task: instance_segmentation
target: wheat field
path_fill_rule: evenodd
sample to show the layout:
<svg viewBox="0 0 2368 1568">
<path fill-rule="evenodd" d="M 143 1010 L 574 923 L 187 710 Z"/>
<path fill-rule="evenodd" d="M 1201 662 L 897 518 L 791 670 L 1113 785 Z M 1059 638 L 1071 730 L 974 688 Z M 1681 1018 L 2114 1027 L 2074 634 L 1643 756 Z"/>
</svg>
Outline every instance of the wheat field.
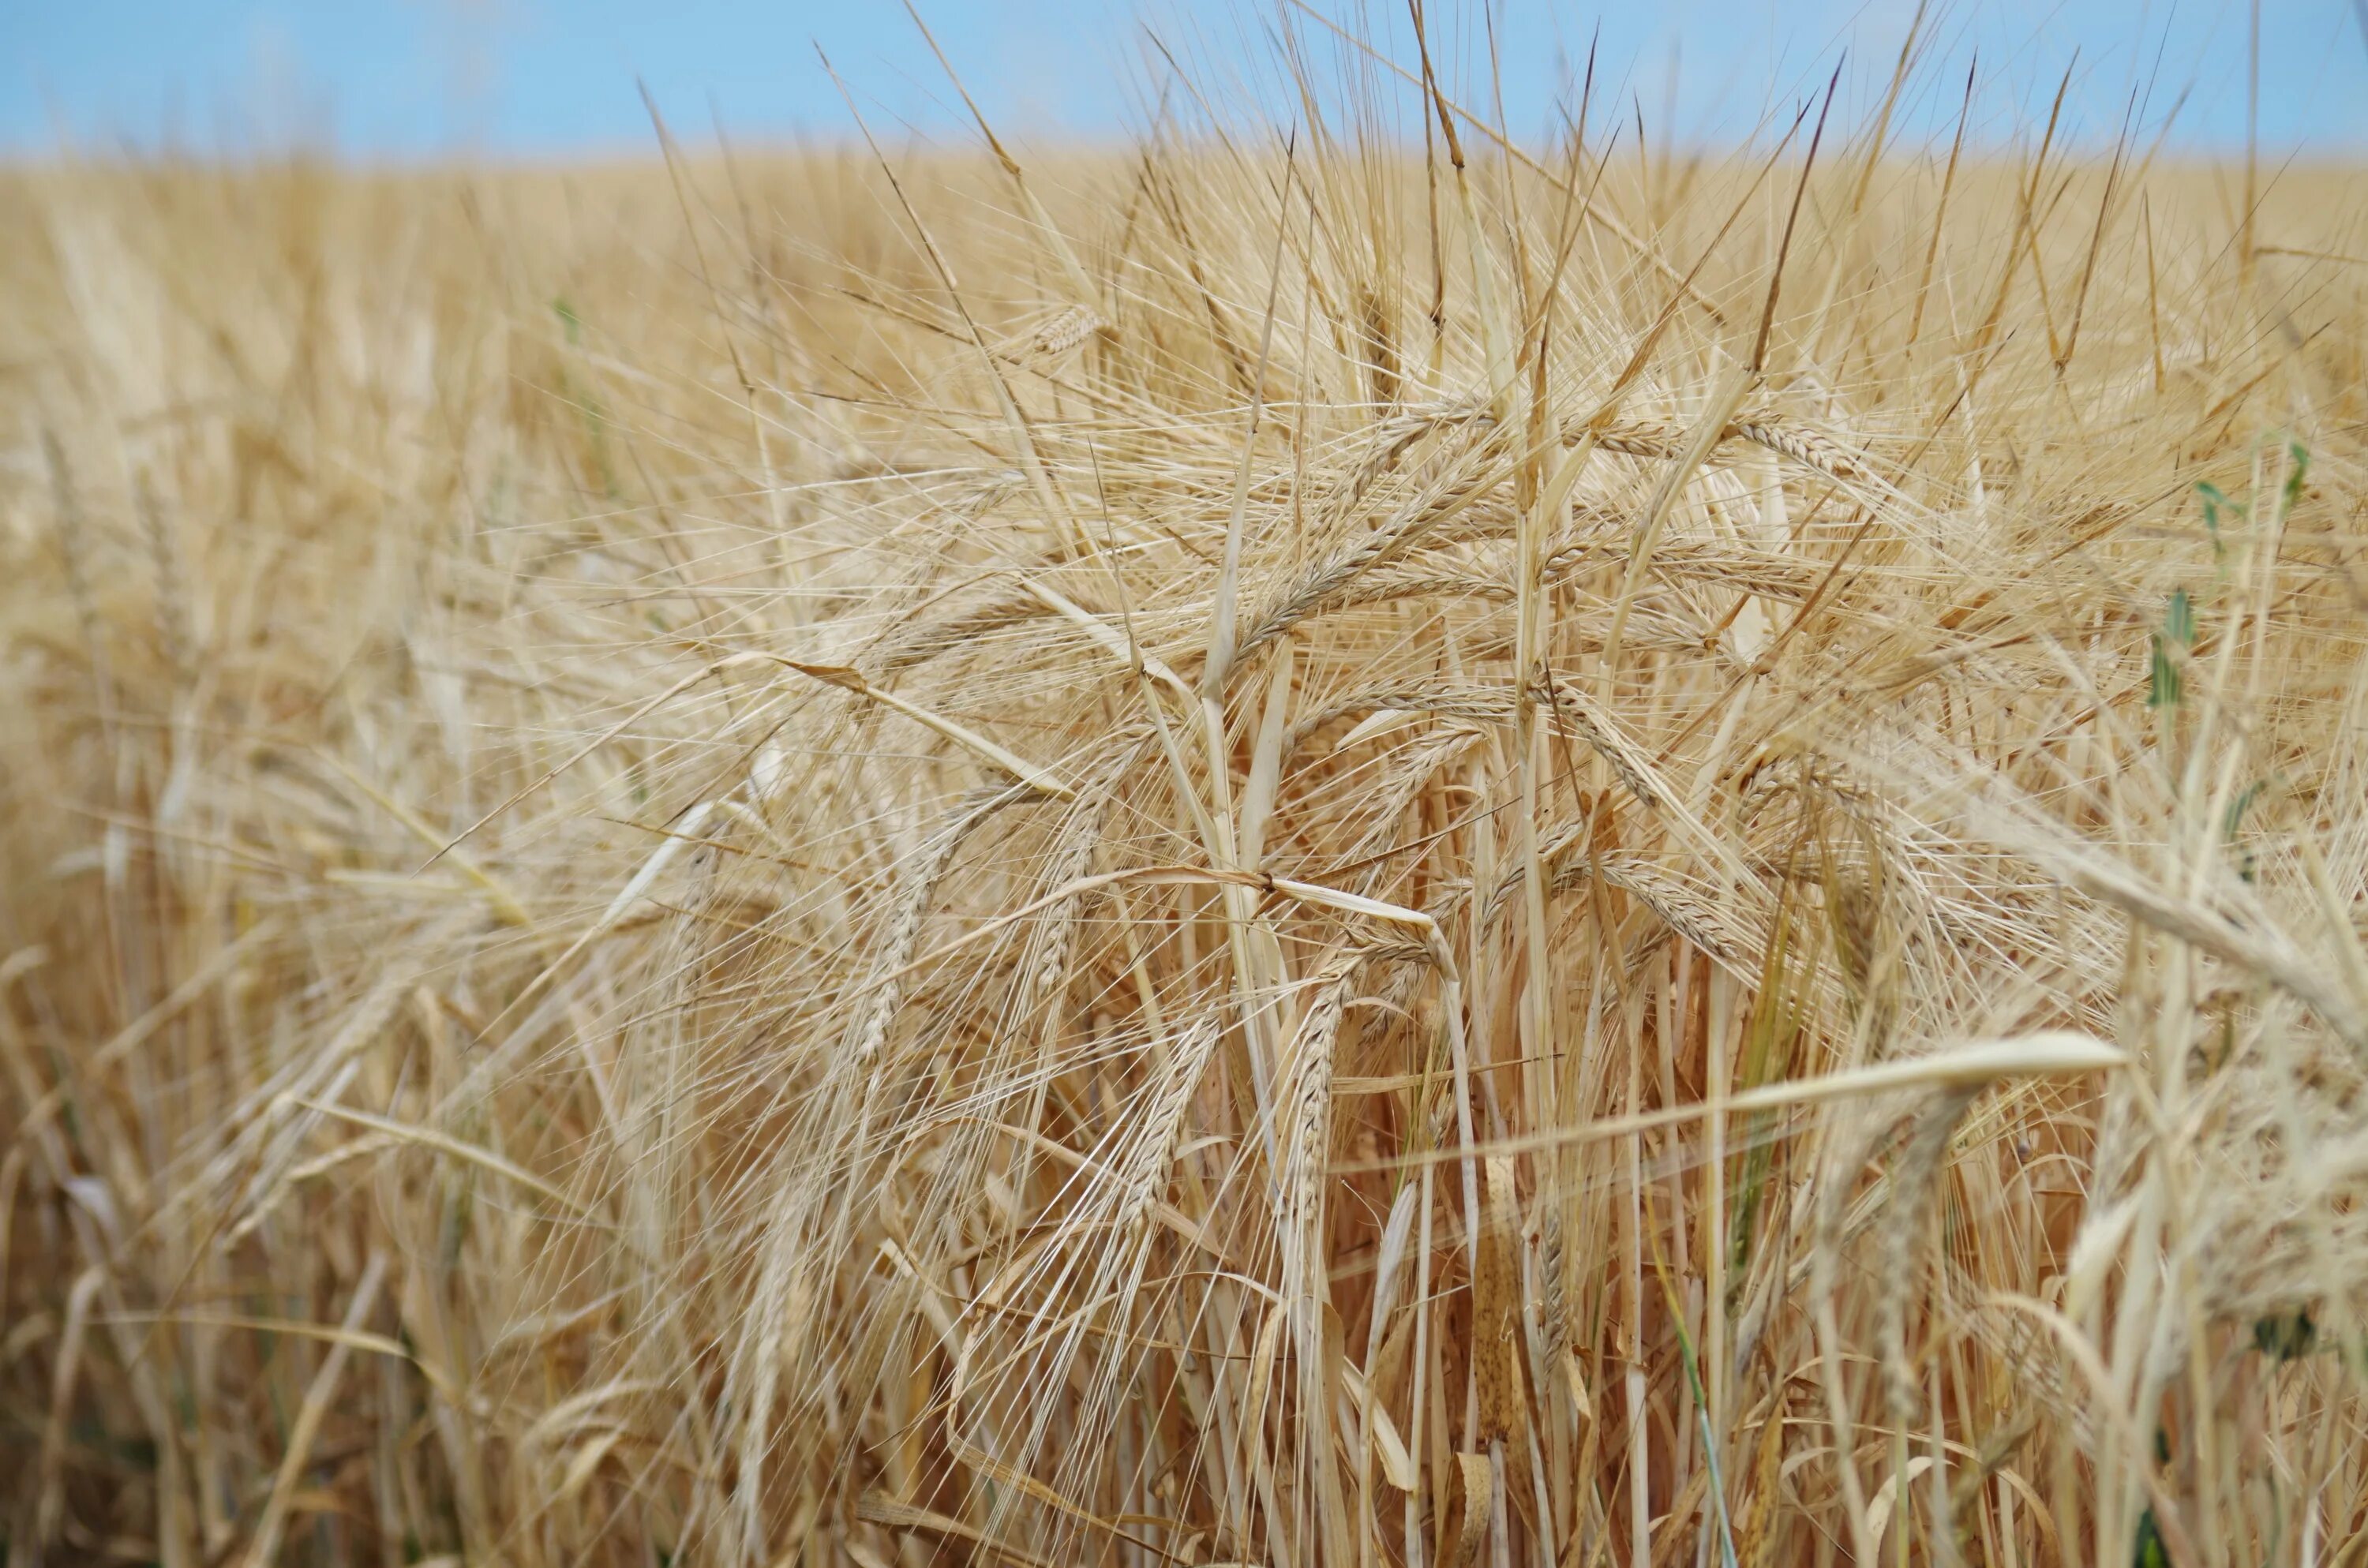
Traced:
<svg viewBox="0 0 2368 1568">
<path fill-rule="evenodd" d="M 1195 119 L 1190 92 L 1131 149 L 1027 155 L 993 138 L 763 153 L 656 142 L 643 164 L 541 170 L 53 160 L 0 175 L 0 1445 L 7 1563 L 1567 1564 L 2356 1565 L 2368 1558 L 2368 170 L 2175 161 L 2142 140 L 1921 143 L 1808 99 L 1728 153 L 1646 142 L 1601 101 L 1543 145 L 1376 55 L 1335 112 L 1312 91 L 1294 130 Z"/>
</svg>

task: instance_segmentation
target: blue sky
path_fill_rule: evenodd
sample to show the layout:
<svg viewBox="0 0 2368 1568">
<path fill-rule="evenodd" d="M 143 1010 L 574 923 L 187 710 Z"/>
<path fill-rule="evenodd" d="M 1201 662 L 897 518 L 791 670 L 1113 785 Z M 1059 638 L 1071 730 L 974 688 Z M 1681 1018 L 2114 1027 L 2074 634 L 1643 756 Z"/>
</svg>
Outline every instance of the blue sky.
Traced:
<svg viewBox="0 0 2368 1568">
<path fill-rule="evenodd" d="M 709 136 L 714 121 L 748 142 L 851 134 L 850 114 L 814 57 L 826 49 L 875 131 L 962 140 L 952 94 L 898 0 L 0 0 L 0 152 L 36 153 L 67 140 L 89 149 L 169 141 L 212 152 L 308 142 L 365 158 L 416 158 L 463 152 L 541 158 L 649 148 L 651 131 L 634 84 L 641 77 L 685 139 Z M 1506 116 L 1521 131 L 1540 131 L 1599 24 L 1600 73 L 1653 127 L 1702 139 L 1736 135 L 1821 84 L 1845 48 L 1845 107 L 1879 97 L 1913 0 L 1631 0 L 1613 7 L 1497 0 Z M 2186 147 L 2228 149 L 2244 144 L 2249 0 L 1961 0 L 1936 6 L 1934 64 L 1904 114 L 1908 135 L 1941 133 L 1953 115 L 1967 58 L 1978 48 L 1983 68 L 1975 131 L 1999 138 L 2044 109 L 2058 78 L 2076 61 L 2071 114 L 2088 139 L 2111 136 L 2135 87 L 2157 119 L 2187 90 L 2172 135 Z M 1228 111 L 1288 103 L 1260 36 L 1275 27 L 1276 0 L 925 0 L 922 11 L 997 127 L 1025 136 L 1119 137 L 1146 121 L 1147 39 L 1155 35 Z M 2263 0 L 2259 128 L 2270 151 L 2368 152 L 2368 0 Z M 1487 37 L 1478 0 L 1429 0 L 1442 66 L 1468 85 L 1486 81 Z M 1309 0 L 1329 17 L 1372 16 L 1376 35 L 1400 60 L 1413 57 L 1399 0 Z"/>
</svg>

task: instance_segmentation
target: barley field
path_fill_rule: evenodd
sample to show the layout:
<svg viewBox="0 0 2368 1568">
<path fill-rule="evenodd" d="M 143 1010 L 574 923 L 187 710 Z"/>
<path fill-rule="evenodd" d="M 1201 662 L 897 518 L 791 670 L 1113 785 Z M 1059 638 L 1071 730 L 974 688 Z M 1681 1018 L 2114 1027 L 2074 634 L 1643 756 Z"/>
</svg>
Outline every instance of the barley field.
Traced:
<svg viewBox="0 0 2368 1568">
<path fill-rule="evenodd" d="M 1548 145 L 1376 56 L 1340 111 L 1247 127 L 1176 106 L 1132 147 L 1026 153 L 994 137 L 766 153 L 658 138 L 642 163 L 541 169 L 52 159 L 0 173 L 0 1530 L 8 1564 L 1203 1564 L 1760 1568 L 1789 1562 L 2351 1568 L 2368 1540 L 2368 169 L 2175 159 L 2143 140 L 1914 141 L 1810 97 L 1727 153 L 1651 142 L 1600 100 Z"/>
</svg>

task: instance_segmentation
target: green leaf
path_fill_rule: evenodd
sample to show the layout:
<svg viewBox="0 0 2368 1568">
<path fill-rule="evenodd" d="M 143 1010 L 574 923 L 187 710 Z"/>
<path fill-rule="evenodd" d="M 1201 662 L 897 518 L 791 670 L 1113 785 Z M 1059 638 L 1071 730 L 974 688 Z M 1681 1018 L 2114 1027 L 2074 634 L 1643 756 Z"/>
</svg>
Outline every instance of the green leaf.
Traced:
<svg viewBox="0 0 2368 1568">
<path fill-rule="evenodd" d="M 2263 1355 L 2283 1362 L 2296 1359 L 2312 1352 L 2316 1344 L 2316 1324 L 2307 1308 L 2298 1308 L 2290 1312 L 2272 1313 L 2257 1320 L 2254 1328 L 2255 1347 Z"/>
<path fill-rule="evenodd" d="M 2233 511 L 2238 510 L 2216 486 L 2208 482 L 2198 483 L 2197 489 L 2203 506 L 2204 525 L 2212 540 L 2216 557 L 2224 556 L 2226 548 L 2220 535 L 2221 514 L 2224 508 Z"/>
<path fill-rule="evenodd" d="M 2288 445 L 2289 465 L 2282 494 L 2281 517 L 2288 516 L 2300 499 L 2309 464 L 2308 453 L 2299 440 L 2290 440 Z"/>
<path fill-rule="evenodd" d="M 2150 1506 L 2141 1513 L 2135 1537 L 2132 1561 L 2133 1568 L 2169 1568 L 2170 1561 L 2153 1510 Z"/>
<path fill-rule="evenodd" d="M 2224 819 L 2224 836 L 2232 842 L 2238 834 L 2244 816 L 2266 788 L 2267 780 L 2256 780 L 2245 788 L 2229 804 Z"/>
<path fill-rule="evenodd" d="M 2172 643 L 2183 649 L 2192 648 L 2196 634 L 2192 604 L 2183 588 L 2171 595 L 2163 631 L 2153 637 L 2148 707 L 2160 708 L 2179 704 L 2182 691 L 2180 665 L 2169 650 Z"/>
<path fill-rule="evenodd" d="M 2154 637 L 2149 689 L 2146 704 L 2149 708 L 2161 708 L 2178 704 L 2181 695 L 2180 672 L 2167 651 L 2163 638 L 2158 634 Z"/>
</svg>

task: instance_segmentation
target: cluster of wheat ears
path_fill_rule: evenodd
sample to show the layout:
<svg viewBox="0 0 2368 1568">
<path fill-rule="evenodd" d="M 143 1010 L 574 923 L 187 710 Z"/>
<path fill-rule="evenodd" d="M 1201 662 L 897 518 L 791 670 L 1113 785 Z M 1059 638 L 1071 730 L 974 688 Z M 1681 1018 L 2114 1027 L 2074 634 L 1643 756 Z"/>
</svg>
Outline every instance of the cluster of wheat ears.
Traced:
<svg viewBox="0 0 2368 1568">
<path fill-rule="evenodd" d="M 972 145 L 654 155 L 646 167 L 372 173 L 317 165 L 49 164 L 0 185 L 0 1443 L 7 1562 L 1475 1564 L 2359 1564 L 2368 1536 L 2368 949 L 2367 181 L 2344 168 L 2176 165 L 2142 134 L 2078 146 L 2056 119 L 1903 145 L 1898 105 L 1961 85 L 1906 55 L 1849 123 L 1818 93 L 1721 157 L 1653 141 L 1580 83 L 1551 144 L 1510 139 L 1423 56 L 1343 45 L 1297 11 L 1281 58 L 1338 63 L 1286 128 L 1233 124 L 1178 78 L 1133 153 L 1025 160 L 981 121 Z"/>
</svg>

